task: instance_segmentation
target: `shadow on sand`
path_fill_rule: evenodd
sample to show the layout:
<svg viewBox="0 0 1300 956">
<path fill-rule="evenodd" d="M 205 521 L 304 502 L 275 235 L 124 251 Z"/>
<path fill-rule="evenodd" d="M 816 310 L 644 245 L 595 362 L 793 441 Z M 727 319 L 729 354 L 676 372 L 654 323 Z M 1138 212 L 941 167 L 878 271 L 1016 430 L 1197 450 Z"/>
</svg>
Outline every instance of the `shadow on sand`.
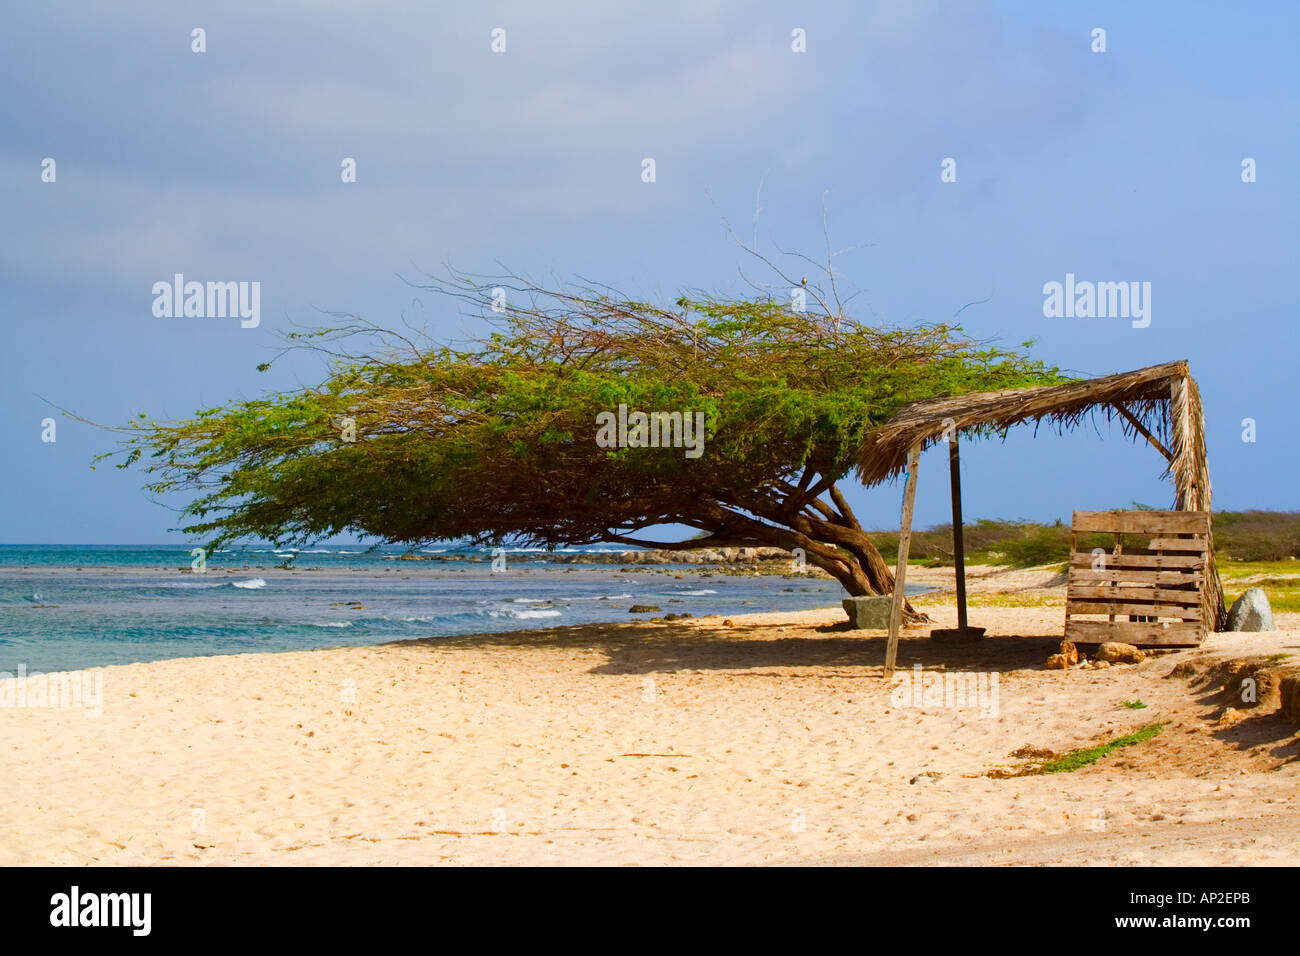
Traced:
<svg viewBox="0 0 1300 956">
<path fill-rule="evenodd" d="M 864 675 L 882 673 L 887 637 L 883 631 L 851 631 L 846 623 L 812 628 L 785 626 L 792 636 L 780 636 L 780 625 L 725 625 L 705 619 L 686 627 L 642 622 L 602 625 L 591 625 L 491 634 L 480 634 L 400 642 L 404 645 L 455 648 L 490 647 L 544 647 L 598 649 L 606 655 L 606 661 L 592 668 L 590 673 L 612 675 L 669 673 L 684 671 L 729 671 L 767 668 L 834 667 L 863 668 Z M 920 664 L 923 668 L 974 671 L 1039 670 L 1047 656 L 1057 651 L 1062 637 L 1055 635 L 991 636 L 974 645 L 941 645 L 928 640 L 929 628 L 908 630 L 900 637 L 897 665 L 900 670 Z"/>
</svg>

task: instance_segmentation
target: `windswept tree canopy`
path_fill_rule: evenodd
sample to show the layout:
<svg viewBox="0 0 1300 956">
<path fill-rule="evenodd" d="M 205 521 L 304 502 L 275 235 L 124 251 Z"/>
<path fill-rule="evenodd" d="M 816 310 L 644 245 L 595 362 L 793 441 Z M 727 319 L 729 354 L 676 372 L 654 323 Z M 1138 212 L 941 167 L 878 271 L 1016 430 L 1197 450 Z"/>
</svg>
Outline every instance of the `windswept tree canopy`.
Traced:
<svg viewBox="0 0 1300 956">
<path fill-rule="evenodd" d="M 690 546 L 736 544 L 803 548 L 809 562 L 829 570 L 853 593 L 878 593 L 890 585 L 889 572 L 834 484 L 852 468 L 864 436 L 906 403 L 930 397 L 1065 381 L 1058 373 L 1023 354 L 970 341 L 958 327 L 878 328 L 823 310 L 800 312 L 768 299 L 680 298 L 672 307 L 628 300 L 601 289 L 547 291 L 516 279 L 477 281 L 456 277 L 430 287 L 478 308 L 487 331 L 481 339 L 455 347 L 429 345 L 355 321 L 296 338 L 333 356 L 330 375 L 320 387 L 199 411 L 192 420 L 170 423 L 142 419 L 130 428 L 123 466 L 141 462 L 152 474 L 150 490 L 197 492 L 185 511 L 186 530 L 218 544 L 243 536 L 296 544 L 344 532 L 409 544 L 451 539 L 542 545 L 612 542 L 673 546 L 637 536 L 655 525 L 682 524 L 702 533 Z M 630 411 L 704 413 L 703 453 L 691 458 L 683 447 L 602 447 L 596 442 L 600 413 L 616 413 L 622 404 Z M 339 352 L 365 332 L 379 344 L 373 353 Z M 505 291 L 504 311 L 492 312 L 493 288 Z"/>
</svg>

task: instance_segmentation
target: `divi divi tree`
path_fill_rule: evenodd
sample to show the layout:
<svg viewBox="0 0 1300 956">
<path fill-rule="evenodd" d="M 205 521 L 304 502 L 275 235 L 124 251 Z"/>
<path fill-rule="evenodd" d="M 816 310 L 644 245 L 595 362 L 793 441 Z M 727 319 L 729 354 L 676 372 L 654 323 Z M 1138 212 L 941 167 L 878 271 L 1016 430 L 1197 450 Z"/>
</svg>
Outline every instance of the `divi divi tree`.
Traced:
<svg viewBox="0 0 1300 956">
<path fill-rule="evenodd" d="M 694 294 L 663 305 L 631 300 L 599 287 L 545 289 L 514 276 L 475 278 L 454 274 L 425 286 L 479 321 L 481 332 L 455 346 L 390 332 L 351 316 L 336 316 L 340 324 L 288 337 L 329 357 L 322 385 L 197 412 L 190 421 L 162 422 L 143 416 L 129 426 L 119 466 L 143 465 L 153 492 L 189 491 L 184 530 L 217 545 L 245 537 L 295 545 L 350 531 L 365 539 L 414 545 L 439 540 L 545 546 L 608 543 L 673 549 L 725 546 L 771 546 L 796 551 L 839 581 L 851 596 L 888 593 L 893 574 L 839 489 L 869 432 L 911 401 L 967 392 L 1057 383 L 1063 378 L 1026 354 L 972 341 L 956 326 L 877 328 L 825 307 L 801 311 L 764 295 L 741 300 Z M 665 525 L 687 526 L 697 533 L 685 541 L 654 541 L 645 534 Z M 681 431 L 702 420 L 703 435 Z"/>
</svg>

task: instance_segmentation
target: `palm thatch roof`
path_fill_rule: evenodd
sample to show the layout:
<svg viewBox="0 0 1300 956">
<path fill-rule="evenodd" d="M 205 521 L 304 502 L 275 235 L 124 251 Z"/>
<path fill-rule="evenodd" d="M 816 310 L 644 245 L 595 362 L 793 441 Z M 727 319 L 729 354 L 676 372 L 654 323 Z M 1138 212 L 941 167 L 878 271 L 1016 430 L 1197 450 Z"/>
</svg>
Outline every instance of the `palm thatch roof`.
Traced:
<svg viewBox="0 0 1300 956">
<path fill-rule="evenodd" d="M 919 443 L 923 449 L 951 432 L 970 430 L 986 434 L 1003 434 L 1015 424 L 1047 422 L 1061 432 L 1102 415 L 1108 420 L 1118 419 L 1125 436 L 1146 439 L 1166 457 L 1175 488 L 1174 510 L 1211 510 L 1211 491 L 1205 445 L 1203 413 L 1198 389 L 1185 360 L 1059 385 L 974 393 L 925 400 L 904 406 L 891 420 L 869 433 L 858 455 L 857 473 L 865 485 L 879 484 L 905 470 L 910 448 Z M 1221 587 L 1215 568 L 1212 545 L 1206 583 L 1221 624 L 1225 617 Z"/>
</svg>

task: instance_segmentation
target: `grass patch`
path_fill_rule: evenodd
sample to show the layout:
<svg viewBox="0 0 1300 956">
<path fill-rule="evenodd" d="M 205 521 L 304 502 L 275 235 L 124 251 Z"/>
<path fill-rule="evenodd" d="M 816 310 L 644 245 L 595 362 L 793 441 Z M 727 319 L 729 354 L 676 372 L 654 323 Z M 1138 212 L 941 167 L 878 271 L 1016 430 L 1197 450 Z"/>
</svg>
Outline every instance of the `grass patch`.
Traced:
<svg viewBox="0 0 1300 956">
<path fill-rule="evenodd" d="M 1133 733 L 1100 745 L 1059 754 L 1051 750 L 1026 746 L 1014 751 L 1010 756 L 1039 762 L 1015 769 L 996 768 L 988 772 L 987 777 L 1005 778 L 1070 772 L 1092 764 L 1116 750 L 1148 740 L 1160 733 L 1165 723 L 1153 723 L 1143 727 Z M 1145 707 L 1140 701 L 1124 702 L 1124 706 L 1138 705 Z"/>
<path fill-rule="evenodd" d="M 1229 607 L 1248 587 L 1261 587 L 1267 594 L 1271 608 L 1275 611 L 1300 612 L 1300 562 L 1293 560 L 1267 561 L 1241 561 L 1221 558 L 1218 565 L 1221 578 L 1225 584 L 1225 599 Z"/>
<path fill-rule="evenodd" d="M 1121 702 L 1123 707 L 1134 710 L 1147 708 L 1147 705 L 1139 699 L 1139 700 Z"/>
<path fill-rule="evenodd" d="M 995 592 L 991 593 L 969 593 L 967 601 L 969 608 L 1016 608 L 1039 607 L 1064 607 L 1065 603 L 1064 598 L 1032 592 Z M 953 592 L 945 594 L 922 594 L 909 598 L 913 606 L 934 606 L 952 604 L 955 599 Z"/>
<path fill-rule="evenodd" d="M 1290 612 L 1300 612 L 1300 589 L 1281 592 L 1268 592 L 1270 607 L 1273 611 Z M 1231 601 L 1228 606 L 1231 607 Z"/>
<path fill-rule="evenodd" d="M 1243 561 L 1219 555 L 1219 569 L 1221 577 L 1225 580 L 1236 581 L 1260 581 L 1265 580 L 1284 583 L 1294 583 L 1295 579 L 1300 576 L 1300 562 L 1292 560 L 1276 561 Z"/>
<path fill-rule="evenodd" d="M 968 607 L 1046 607 L 1057 606 L 1064 607 L 1065 603 L 1063 598 L 1039 593 L 1019 592 L 996 592 L 968 596 Z"/>
<path fill-rule="evenodd" d="M 1092 764 L 1118 749 L 1146 741 L 1157 735 L 1164 727 L 1164 723 L 1152 723 L 1133 733 L 1101 745 L 1069 752 L 1038 767 L 1033 773 L 1048 774 L 1070 772 Z"/>
</svg>

